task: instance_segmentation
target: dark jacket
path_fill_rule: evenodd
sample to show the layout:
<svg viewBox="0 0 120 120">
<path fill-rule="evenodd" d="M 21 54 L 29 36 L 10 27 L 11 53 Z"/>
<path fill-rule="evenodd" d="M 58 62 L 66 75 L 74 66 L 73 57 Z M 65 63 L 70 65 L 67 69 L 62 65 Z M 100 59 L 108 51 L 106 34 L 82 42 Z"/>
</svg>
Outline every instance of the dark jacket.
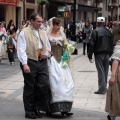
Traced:
<svg viewBox="0 0 120 120">
<path fill-rule="evenodd" d="M 110 31 L 103 26 L 99 27 L 96 29 L 92 31 L 89 50 L 88 58 L 91 59 L 92 59 L 92 55 L 94 52 L 95 56 L 97 54 L 102 54 L 102 53 L 111 55 L 113 52 L 113 37 Z"/>
</svg>

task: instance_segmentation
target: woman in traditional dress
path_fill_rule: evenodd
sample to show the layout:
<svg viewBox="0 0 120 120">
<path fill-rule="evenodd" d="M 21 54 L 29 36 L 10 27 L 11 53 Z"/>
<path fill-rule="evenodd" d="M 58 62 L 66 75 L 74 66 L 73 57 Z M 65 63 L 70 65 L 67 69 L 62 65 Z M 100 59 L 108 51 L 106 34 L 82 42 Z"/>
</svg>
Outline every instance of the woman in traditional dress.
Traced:
<svg viewBox="0 0 120 120">
<path fill-rule="evenodd" d="M 111 76 L 109 82 L 109 87 L 107 93 L 106 102 L 106 106 L 105 111 L 109 113 L 108 117 L 107 115 L 108 120 L 115 120 L 116 116 L 120 116 L 120 41 L 118 41 L 116 47 L 115 45 L 115 49 L 113 55 L 112 54 L 111 59 L 113 59 L 112 68 Z"/>
<path fill-rule="evenodd" d="M 6 33 L 6 29 L 4 27 L 3 21 L 1 24 L 0 22 L 0 63 L 2 58 L 6 58 L 7 55 L 6 52 L 5 40 L 4 36 Z"/>
<path fill-rule="evenodd" d="M 70 53 L 74 52 L 74 50 L 75 48 L 67 42 L 65 35 L 61 26 L 61 20 L 58 18 L 55 18 L 51 19 L 52 24 L 51 24 L 50 28 L 47 32 L 48 38 L 51 45 L 51 50 L 53 54 L 53 55 L 48 62 L 49 74 L 51 89 L 52 94 L 52 98 L 50 104 L 51 113 L 57 112 L 61 112 L 62 115 L 68 115 L 66 116 L 73 115 L 73 113 L 70 113 L 72 107 L 73 101 L 73 93 L 74 83 L 72 75 L 72 69 L 70 69 L 71 63 Z"/>
</svg>

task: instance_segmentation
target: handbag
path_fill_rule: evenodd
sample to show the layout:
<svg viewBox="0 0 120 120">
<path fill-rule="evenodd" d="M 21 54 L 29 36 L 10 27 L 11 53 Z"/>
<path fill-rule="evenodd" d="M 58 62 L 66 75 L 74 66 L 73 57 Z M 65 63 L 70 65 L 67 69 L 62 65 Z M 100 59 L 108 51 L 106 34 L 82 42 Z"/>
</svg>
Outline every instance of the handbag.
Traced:
<svg viewBox="0 0 120 120">
<path fill-rule="evenodd" d="M 86 39 L 86 33 L 82 32 L 82 39 Z"/>
</svg>

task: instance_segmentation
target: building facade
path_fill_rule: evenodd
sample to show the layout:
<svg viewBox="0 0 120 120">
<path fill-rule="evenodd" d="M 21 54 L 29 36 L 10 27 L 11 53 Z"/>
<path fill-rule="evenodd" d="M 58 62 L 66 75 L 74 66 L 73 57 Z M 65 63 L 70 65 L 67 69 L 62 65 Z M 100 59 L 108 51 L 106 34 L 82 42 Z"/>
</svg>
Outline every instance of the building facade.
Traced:
<svg viewBox="0 0 120 120">
<path fill-rule="evenodd" d="M 0 21 L 5 21 L 7 26 L 9 22 L 11 20 L 11 18 L 14 22 L 16 26 L 17 27 L 22 24 L 22 21 L 25 20 L 29 19 L 30 14 L 34 12 L 37 12 L 38 8 L 38 5 L 36 0 L 12 0 L 16 2 L 16 4 L 10 4 L 10 2 L 9 2 L 10 0 L 3 0 L 5 1 L 6 2 L 1 2 L 2 1 L 4 1 L 2 0 L 0 0 L 0 15 Z"/>
<path fill-rule="evenodd" d="M 5 23 L 8 24 L 9 20 L 12 19 L 15 21 L 16 21 L 15 17 L 16 19 L 16 12 L 15 14 L 17 3 L 18 2 L 14 0 L 14 2 L 9 2 L 9 0 L 7 1 L 8 0 L 4 1 L 6 0 L 2 1 L 4 0 L 0 0 L 0 22 L 3 21 L 7 22 Z"/>
<path fill-rule="evenodd" d="M 118 20 L 119 22 L 120 18 L 120 0 L 76 0 L 76 20 L 80 20 L 84 19 L 85 21 L 87 20 L 92 21 L 96 21 L 96 18 L 99 16 L 104 16 L 106 19 L 106 21 L 111 21 Z M 60 16 L 64 15 L 61 13 L 64 12 L 66 8 L 66 6 L 69 6 L 70 10 L 70 14 L 71 13 L 69 20 L 70 18 L 72 21 L 73 12 L 73 8 L 74 0 L 49 0 L 50 4 L 48 8 L 50 12 L 51 11 L 53 12 L 48 13 L 48 18 L 52 17 L 53 16 L 57 16 L 62 15 Z"/>
<path fill-rule="evenodd" d="M 82 20 L 86 21 L 87 20 L 92 21 L 96 21 L 96 18 L 99 16 L 103 16 L 105 17 L 107 21 L 120 20 L 120 0 L 76 0 L 76 20 Z M 25 20 L 29 19 L 30 14 L 34 12 L 39 12 L 41 15 L 41 8 L 38 8 L 38 5 L 37 0 L 13 0 L 16 3 L 14 4 L 8 4 L 9 1 L 12 1 L 10 0 L 0 0 L 0 17 L 0 21 L 5 21 L 7 25 L 10 20 L 13 19 L 17 27 L 21 24 L 23 20 Z M 48 0 L 49 2 L 49 4 L 47 5 L 43 5 L 43 18 L 49 19 L 50 18 L 56 16 L 60 17 L 64 20 L 65 19 L 72 21 L 73 21 L 73 12 L 74 0 Z M 2 2 L 1 1 L 5 1 L 4 3 Z"/>
<path fill-rule="evenodd" d="M 114 21 L 115 20 L 120 21 L 120 0 L 109 0 L 108 3 L 108 14 L 109 12 L 108 18 L 109 20 Z"/>
<path fill-rule="evenodd" d="M 16 7 L 16 25 L 19 25 L 17 26 L 21 25 L 23 20 L 29 20 L 30 14 L 34 12 L 37 12 L 38 8 L 38 4 L 37 4 L 36 0 L 18 0 L 18 3 Z"/>
<path fill-rule="evenodd" d="M 76 20 L 80 20 L 85 19 L 83 20 L 87 21 L 85 20 L 94 21 L 96 20 L 96 16 L 100 15 L 103 13 L 101 12 L 103 5 L 103 3 L 101 3 L 105 0 L 101 1 L 103 0 L 76 0 Z M 49 0 L 50 4 L 48 8 L 49 10 L 47 11 L 53 11 L 49 13 L 48 14 L 48 18 L 52 17 L 53 16 L 57 16 L 62 15 L 60 16 L 64 17 L 62 13 L 64 13 L 66 11 L 66 7 L 68 7 L 70 12 L 70 16 L 69 16 L 70 18 L 68 19 L 72 20 L 73 16 L 73 10 L 74 0 Z"/>
</svg>

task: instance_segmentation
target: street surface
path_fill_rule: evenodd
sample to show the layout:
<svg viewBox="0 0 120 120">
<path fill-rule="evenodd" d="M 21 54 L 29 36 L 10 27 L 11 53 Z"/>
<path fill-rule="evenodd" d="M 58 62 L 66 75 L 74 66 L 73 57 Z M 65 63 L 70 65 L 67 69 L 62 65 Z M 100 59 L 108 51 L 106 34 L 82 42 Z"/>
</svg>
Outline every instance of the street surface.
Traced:
<svg viewBox="0 0 120 120">
<path fill-rule="evenodd" d="M 94 91 L 97 91 L 98 88 L 97 73 L 94 63 L 90 63 L 86 55 L 84 56 L 82 53 L 82 43 L 81 43 L 77 45 L 78 49 L 78 55 L 72 55 L 74 68 L 75 87 L 74 92 L 74 101 L 72 111 L 74 115 L 70 117 L 64 117 L 59 114 L 61 113 L 55 113 L 53 117 L 52 118 L 48 117 L 47 117 L 44 113 L 42 118 L 39 119 L 43 120 L 56 119 L 56 120 L 60 119 L 79 120 L 107 120 L 107 113 L 104 111 L 105 107 L 105 103 L 106 95 L 98 95 L 94 94 Z M 24 116 L 24 110 L 22 98 L 23 86 L 23 79 L 21 71 L 19 65 L 19 61 L 16 59 L 15 65 L 13 66 L 8 65 L 8 60 L 2 60 L 2 63 L 0 63 L 0 120 L 27 120 Z M 109 70 L 109 76 L 107 77 L 110 77 L 110 72 Z M 120 118 L 115 119 L 119 120 Z"/>
</svg>

